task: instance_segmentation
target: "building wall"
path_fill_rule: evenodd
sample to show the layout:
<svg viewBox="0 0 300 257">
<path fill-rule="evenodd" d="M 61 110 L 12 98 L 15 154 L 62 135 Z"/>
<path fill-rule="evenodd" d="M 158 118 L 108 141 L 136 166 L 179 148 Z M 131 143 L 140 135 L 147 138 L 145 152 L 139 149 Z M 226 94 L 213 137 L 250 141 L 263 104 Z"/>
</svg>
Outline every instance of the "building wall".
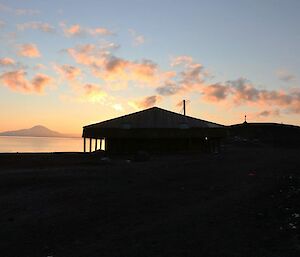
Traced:
<svg viewBox="0 0 300 257">
<path fill-rule="evenodd" d="M 168 138 L 156 139 L 146 139 L 114 138 L 106 138 L 106 151 L 113 153 L 131 153 L 140 151 L 155 152 L 176 152 L 195 151 L 210 152 L 215 150 L 214 148 L 218 148 L 220 141 L 218 138 L 211 139 L 199 138 L 190 138 L 172 139 Z"/>
</svg>

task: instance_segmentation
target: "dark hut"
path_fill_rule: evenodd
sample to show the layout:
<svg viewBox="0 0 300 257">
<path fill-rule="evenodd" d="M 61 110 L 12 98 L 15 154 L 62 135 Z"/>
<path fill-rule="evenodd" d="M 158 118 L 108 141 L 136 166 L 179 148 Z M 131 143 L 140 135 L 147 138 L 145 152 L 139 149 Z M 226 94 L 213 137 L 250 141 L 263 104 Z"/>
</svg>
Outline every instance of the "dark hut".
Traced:
<svg viewBox="0 0 300 257">
<path fill-rule="evenodd" d="M 90 139 L 89 144 L 89 150 L 92 151 L 92 139 L 95 139 L 95 150 L 97 150 L 98 140 L 100 140 L 100 148 L 112 153 L 126 153 L 139 151 L 160 152 L 182 151 L 193 150 L 215 151 L 219 150 L 220 142 L 225 135 L 225 129 L 222 125 L 191 117 L 172 112 L 158 107 L 155 107 L 123 116 L 109 120 L 86 126 L 83 128 L 84 148 L 86 152 L 86 139 Z M 102 147 L 102 142 L 105 142 L 105 148 Z"/>
</svg>

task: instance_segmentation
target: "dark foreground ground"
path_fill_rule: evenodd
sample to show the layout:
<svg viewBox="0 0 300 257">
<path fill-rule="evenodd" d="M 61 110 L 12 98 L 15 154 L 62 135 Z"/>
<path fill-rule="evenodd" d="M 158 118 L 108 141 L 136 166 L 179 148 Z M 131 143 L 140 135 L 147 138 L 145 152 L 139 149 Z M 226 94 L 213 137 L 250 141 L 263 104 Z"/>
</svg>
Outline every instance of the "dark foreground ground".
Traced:
<svg viewBox="0 0 300 257">
<path fill-rule="evenodd" d="M 0 155 L 0 257 L 41 257 L 45 256 L 64 257 L 91 257 L 95 256 L 126 257 L 168 256 L 174 257 L 214 256 L 221 257 L 249 256 L 254 257 L 300 257 L 300 149 L 291 149 L 263 147 L 236 147 L 230 146 L 221 154 L 203 154 L 164 156 L 153 156 L 149 162 L 131 162 L 119 159 L 109 162 L 100 160 L 99 156 L 72 154 Z"/>
</svg>

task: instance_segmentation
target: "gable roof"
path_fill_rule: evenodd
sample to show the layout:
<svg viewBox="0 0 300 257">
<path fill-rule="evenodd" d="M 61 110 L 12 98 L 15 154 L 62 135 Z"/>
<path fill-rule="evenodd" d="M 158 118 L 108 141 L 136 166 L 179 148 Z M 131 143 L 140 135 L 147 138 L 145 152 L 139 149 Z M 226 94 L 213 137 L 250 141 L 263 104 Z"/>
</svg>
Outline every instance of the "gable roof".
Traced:
<svg viewBox="0 0 300 257">
<path fill-rule="evenodd" d="M 153 107 L 148 109 L 126 115 L 116 118 L 93 124 L 84 127 L 84 129 L 112 128 L 145 128 L 149 129 L 154 128 L 218 128 L 223 127 L 223 125 L 191 117 L 180 114 L 157 107 Z"/>
</svg>

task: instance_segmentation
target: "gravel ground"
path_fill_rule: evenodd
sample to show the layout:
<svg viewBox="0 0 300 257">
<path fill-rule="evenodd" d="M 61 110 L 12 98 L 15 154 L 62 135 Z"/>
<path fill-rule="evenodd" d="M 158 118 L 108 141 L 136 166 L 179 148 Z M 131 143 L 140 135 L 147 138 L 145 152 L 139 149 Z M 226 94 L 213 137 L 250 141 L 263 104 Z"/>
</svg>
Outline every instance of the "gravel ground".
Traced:
<svg viewBox="0 0 300 257">
<path fill-rule="evenodd" d="M 46 256 L 61 257 L 92 257 L 96 256 L 125 257 L 169 256 L 174 257 L 214 256 L 219 257 L 300 257 L 300 148 L 275 148 L 264 146 L 234 146 L 230 145 L 221 154 L 155 155 L 145 162 L 133 162 L 130 157 L 115 157 L 110 160 L 104 159 L 99 155 L 69 153 L 59 154 L 0 154 L 0 257 L 42 257 Z"/>
</svg>

